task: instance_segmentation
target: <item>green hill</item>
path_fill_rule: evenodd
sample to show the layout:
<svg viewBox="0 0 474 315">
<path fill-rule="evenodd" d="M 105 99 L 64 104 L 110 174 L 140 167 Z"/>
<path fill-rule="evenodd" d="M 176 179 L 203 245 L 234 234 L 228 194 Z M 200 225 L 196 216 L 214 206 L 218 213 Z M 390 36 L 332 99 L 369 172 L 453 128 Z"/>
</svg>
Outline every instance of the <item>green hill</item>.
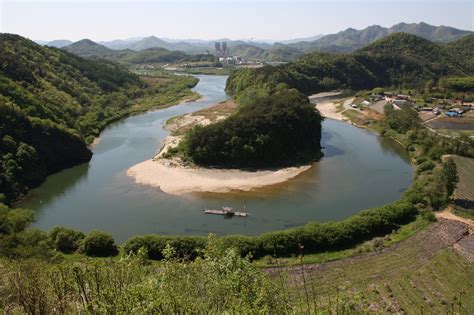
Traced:
<svg viewBox="0 0 474 315">
<path fill-rule="evenodd" d="M 90 159 L 91 153 L 87 147 L 85 138 L 89 141 L 110 121 L 119 118 L 121 111 L 129 105 L 129 95 L 139 92 L 144 85 L 139 78 L 117 65 L 109 63 L 99 63 L 72 55 L 62 50 L 50 47 L 43 47 L 17 35 L 0 34 L 0 150 L 1 154 L 0 167 L 0 191 L 6 195 L 6 202 L 11 202 L 44 179 L 45 175 Z"/>
<path fill-rule="evenodd" d="M 299 50 L 295 48 L 283 44 L 277 43 L 275 43 L 268 51 L 266 57 L 266 61 L 275 62 L 280 62 L 291 61 L 304 54 Z"/>
<path fill-rule="evenodd" d="M 265 58 L 266 52 L 266 50 L 252 45 L 246 44 L 240 44 L 229 47 L 229 51 L 230 55 L 234 55 L 239 56 L 246 59 L 256 59 L 260 60 Z"/>
<path fill-rule="evenodd" d="M 139 64 L 162 63 L 190 62 L 195 61 L 208 61 L 213 62 L 217 60 L 216 56 L 205 54 L 189 55 L 180 51 L 170 51 L 166 49 L 162 48 L 151 48 L 135 52 L 130 52 L 123 56 L 118 59 L 119 61 L 128 63 Z"/>
<path fill-rule="evenodd" d="M 473 74 L 474 70 L 474 34 L 464 37 L 454 42 L 447 44 L 446 49 L 451 55 L 456 56 L 458 61 L 462 63 L 465 66 L 466 70 Z"/>
<path fill-rule="evenodd" d="M 88 39 L 84 39 L 66 46 L 62 47 L 62 49 L 68 52 L 84 58 L 113 58 L 117 57 L 126 53 L 128 51 L 123 51 L 115 50 L 108 48 L 102 45 L 96 43 Z"/>
<path fill-rule="evenodd" d="M 360 89 L 368 89 L 378 86 L 421 86 L 428 80 L 447 76 L 462 76 L 472 74 L 472 70 L 467 69 L 460 60 L 460 56 L 455 53 L 456 44 L 445 46 L 438 45 L 416 36 L 404 33 L 394 33 L 371 44 L 351 54 L 338 54 L 310 53 L 291 63 L 277 67 L 265 67 L 258 69 L 244 69 L 234 72 L 228 80 L 226 89 L 229 93 L 239 96 L 245 89 L 270 90 L 280 84 L 284 84 L 290 87 L 296 88 L 301 92 L 307 94 L 343 88 Z"/>
<path fill-rule="evenodd" d="M 442 25 L 440 26 L 434 26 L 423 22 L 417 23 L 411 23 L 407 24 L 402 22 L 393 26 L 388 29 L 388 33 L 402 32 L 418 36 L 433 42 L 437 42 L 446 43 L 454 41 L 459 39 L 464 36 L 468 35 L 473 33 L 470 31 L 462 30 Z"/>
</svg>

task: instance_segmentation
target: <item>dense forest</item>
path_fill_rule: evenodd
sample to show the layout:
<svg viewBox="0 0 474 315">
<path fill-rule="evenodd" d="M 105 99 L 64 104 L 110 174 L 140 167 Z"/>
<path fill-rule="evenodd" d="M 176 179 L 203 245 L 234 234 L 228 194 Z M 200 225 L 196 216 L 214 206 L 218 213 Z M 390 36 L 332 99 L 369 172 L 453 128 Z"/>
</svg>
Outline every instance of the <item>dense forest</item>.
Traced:
<svg viewBox="0 0 474 315">
<path fill-rule="evenodd" d="M 52 47 L 43 47 L 17 35 L 0 34 L 0 150 L 1 154 L 0 167 L 0 198 L 10 204 L 32 187 L 39 184 L 46 175 L 64 168 L 89 160 L 92 154 L 87 146 L 106 125 L 131 113 L 133 106 L 139 99 L 144 110 L 152 106 L 144 97 L 151 96 L 154 104 L 161 104 L 157 96 L 167 92 L 173 96 L 162 100 L 170 102 L 185 89 L 196 84 L 196 79 L 182 76 L 173 81 L 172 85 L 151 85 L 119 65 L 106 61 L 99 62 L 84 59 Z"/>
<path fill-rule="evenodd" d="M 245 90 L 269 91 L 279 84 L 284 84 L 303 93 L 308 94 L 336 89 L 371 89 L 378 86 L 423 86 L 426 81 L 446 76 L 459 76 L 470 75 L 474 73 L 469 65 L 473 57 L 473 49 L 462 49 L 469 47 L 474 40 L 474 36 L 467 36 L 452 44 L 445 46 L 438 45 L 413 35 L 402 33 L 394 33 L 367 46 L 351 54 L 334 54 L 310 53 L 293 62 L 276 67 L 268 66 L 257 69 L 244 69 L 236 71 L 229 78 L 226 89 L 231 94 L 240 97 Z"/>
<path fill-rule="evenodd" d="M 197 126 L 188 132 L 182 145 L 186 157 L 190 158 L 194 162 L 201 165 L 209 165 L 225 167 L 267 167 L 286 166 L 299 163 L 307 163 L 321 156 L 320 148 L 321 130 L 321 116 L 310 104 L 307 97 L 297 91 L 284 88 L 272 94 L 253 98 L 247 103 L 241 105 L 237 113 L 224 120 L 205 127 Z"/>
</svg>

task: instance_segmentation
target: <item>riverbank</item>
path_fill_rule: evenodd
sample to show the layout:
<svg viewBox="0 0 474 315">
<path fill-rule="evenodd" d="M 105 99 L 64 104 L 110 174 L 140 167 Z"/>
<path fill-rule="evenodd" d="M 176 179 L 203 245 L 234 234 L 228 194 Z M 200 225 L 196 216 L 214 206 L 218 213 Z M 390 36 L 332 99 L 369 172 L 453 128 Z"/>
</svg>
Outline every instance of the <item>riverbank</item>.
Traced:
<svg viewBox="0 0 474 315">
<path fill-rule="evenodd" d="M 297 176 L 310 168 L 310 165 L 286 168 L 277 170 L 251 171 L 246 171 L 230 169 L 216 169 L 185 167 L 185 166 L 171 162 L 167 159 L 160 158 L 155 160 L 151 159 L 134 166 L 127 170 L 127 175 L 133 177 L 136 183 L 158 187 L 165 193 L 174 194 L 197 193 L 211 192 L 214 193 L 225 193 L 235 191 L 250 191 L 259 188 L 279 184 L 291 179 Z"/>
<path fill-rule="evenodd" d="M 135 165 L 127 170 L 127 175 L 133 178 L 136 183 L 158 187 L 166 193 L 173 194 L 198 193 L 225 193 L 235 191 L 248 191 L 285 182 L 295 177 L 309 169 L 312 165 L 285 168 L 274 170 L 265 170 L 249 171 L 234 169 L 215 169 L 198 167 L 182 161 L 179 157 L 173 154 L 174 150 L 179 144 L 186 131 L 197 125 L 207 125 L 226 118 L 234 112 L 237 107 L 236 103 L 230 99 L 205 109 L 192 113 L 174 117 L 168 120 L 163 128 L 172 133 L 163 140 L 161 149 L 154 158 Z"/>
</svg>

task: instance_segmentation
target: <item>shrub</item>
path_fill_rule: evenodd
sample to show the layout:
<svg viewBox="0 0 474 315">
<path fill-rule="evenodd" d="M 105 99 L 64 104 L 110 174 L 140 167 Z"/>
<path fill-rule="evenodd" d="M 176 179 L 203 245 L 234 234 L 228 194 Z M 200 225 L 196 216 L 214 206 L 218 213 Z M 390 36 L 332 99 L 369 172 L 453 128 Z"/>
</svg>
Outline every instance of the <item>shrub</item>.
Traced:
<svg viewBox="0 0 474 315">
<path fill-rule="evenodd" d="M 55 249 L 64 253 L 71 253 L 76 251 L 79 247 L 81 242 L 85 236 L 82 232 L 62 227 L 53 227 L 48 235 L 53 243 Z"/>
<path fill-rule="evenodd" d="M 426 171 L 431 170 L 436 166 L 431 160 L 426 160 L 428 161 L 423 162 L 420 164 L 418 166 L 416 170 L 418 174 L 420 174 Z"/>
<path fill-rule="evenodd" d="M 425 220 L 432 222 L 436 222 L 437 221 L 436 217 L 432 211 L 426 210 L 421 212 L 421 217 Z"/>
<path fill-rule="evenodd" d="M 137 253 L 140 248 L 145 248 L 150 259 L 159 260 L 164 259 L 163 252 L 167 245 L 172 246 L 176 253 L 176 256 L 180 258 L 194 259 L 199 255 L 201 250 L 206 246 L 206 240 L 204 237 L 182 236 L 172 236 L 168 237 L 159 235 L 145 235 L 143 236 L 136 236 L 126 242 L 124 246 L 125 253 Z"/>
<path fill-rule="evenodd" d="M 83 240 L 81 244 L 81 251 L 85 253 L 87 256 L 98 257 L 107 257 L 114 256 L 118 254 L 118 249 L 113 238 L 110 234 L 100 231 L 91 231 Z"/>
</svg>

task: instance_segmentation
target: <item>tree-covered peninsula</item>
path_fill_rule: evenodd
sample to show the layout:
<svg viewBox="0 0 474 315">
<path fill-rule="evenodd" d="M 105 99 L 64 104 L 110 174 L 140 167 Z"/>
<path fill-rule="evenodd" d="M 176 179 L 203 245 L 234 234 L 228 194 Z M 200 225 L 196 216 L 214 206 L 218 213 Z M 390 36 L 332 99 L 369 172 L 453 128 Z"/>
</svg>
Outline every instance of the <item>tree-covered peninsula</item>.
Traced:
<svg viewBox="0 0 474 315">
<path fill-rule="evenodd" d="M 237 112 L 226 119 L 205 127 L 197 126 L 188 132 L 182 145 L 185 155 L 198 165 L 226 167 L 238 167 L 263 168 L 285 166 L 309 162 L 320 157 L 321 123 L 322 119 L 319 113 L 310 104 L 306 96 L 293 89 L 281 88 L 268 95 L 257 96 L 247 103 L 241 104 Z"/>
</svg>

